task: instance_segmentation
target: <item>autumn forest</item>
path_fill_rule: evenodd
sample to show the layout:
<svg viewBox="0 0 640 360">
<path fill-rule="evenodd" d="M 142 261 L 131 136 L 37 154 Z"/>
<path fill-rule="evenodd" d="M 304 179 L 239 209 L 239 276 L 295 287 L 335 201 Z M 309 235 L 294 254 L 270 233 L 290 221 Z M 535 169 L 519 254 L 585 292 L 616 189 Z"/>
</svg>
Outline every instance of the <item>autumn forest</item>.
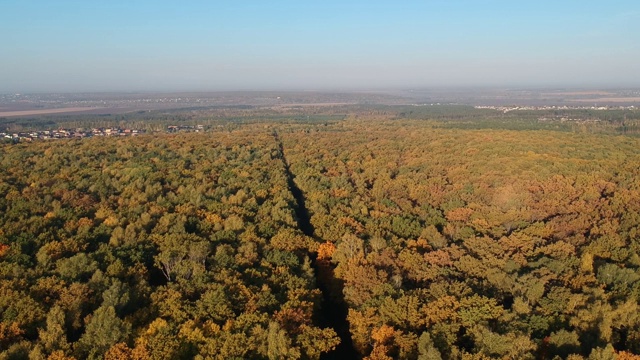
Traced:
<svg viewBox="0 0 640 360">
<path fill-rule="evenodd" d="M 0 143 L 0 359 L 373 359 L 640 359 L 640 139 L 637 135 L 639 112 L 605 112 L 584 115 L 603 121 L 577 122 L 538 120 L 542 115 L 522 112 L 498 116 L 486 111 L 442 106 L 426 112 L 405 108 L 327 109 L 308 115 L 267 113 L 255 118 L 247 109 L 232 109 L 226 118 L 209 119 L 202 132 L 152 132 L 170 122 L 203 122 L 199 117 L 168 114 L 141 136 L 48 140 Z M 144 123 L 143 119 L 119 118 L 115 122 Z M 81 117 L 56 120 L 77 124 Z"/>
</svg>

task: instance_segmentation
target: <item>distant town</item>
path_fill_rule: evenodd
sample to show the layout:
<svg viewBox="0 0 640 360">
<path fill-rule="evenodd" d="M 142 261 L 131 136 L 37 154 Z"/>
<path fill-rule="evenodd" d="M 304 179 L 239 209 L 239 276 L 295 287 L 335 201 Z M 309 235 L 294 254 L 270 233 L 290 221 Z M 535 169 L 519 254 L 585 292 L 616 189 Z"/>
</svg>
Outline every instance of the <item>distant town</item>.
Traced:
<svg viewBox="0 0 640 360">
<path fill-rule="evenodd" d="M 489 106 L 481 105 L 479 106 L 474 106 L 474 108 L 479 109 L 489 109 L 499 111 L 506 113 L 514 111 L 527 111 L 550 110 L 633 110 L 638 108 L 635 106 L 565 106 L 567 105 L 561 106 Z"/>
<path fill-rule="evenodd" d="M 142 129 L 136 129 L 117 127 L 110 127 L 108 128 L 99 128 L 85 129 L 81 128 L 71 129 L 42 130 L 34 131 L 8 132 L 0 132 L 0 137 L 3 141 L 20 142 L 30 142 L 35 140 L 78 139 L 94 137 L 137 136 L 148 132 Z M 169 133 L 184 132 L 201 132 L 205 130 L 205 125 L 170 125 L 166 127 L 165 132 Z"/>
</svg>

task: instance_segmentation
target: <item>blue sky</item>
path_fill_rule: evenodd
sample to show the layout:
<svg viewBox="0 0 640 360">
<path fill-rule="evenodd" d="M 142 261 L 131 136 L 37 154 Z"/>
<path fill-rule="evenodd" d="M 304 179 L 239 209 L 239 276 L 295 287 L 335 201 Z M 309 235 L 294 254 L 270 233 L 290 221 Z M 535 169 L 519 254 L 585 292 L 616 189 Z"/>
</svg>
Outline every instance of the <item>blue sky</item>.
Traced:
<svg viewBox="0 0 640 360">
<path fill-rule="evenodd" d="M 531 87 L 593 87 L 640 86 L 640 1 L 622 1 L 543 1 L 440 0 L 432 1 L 248 1 L 236 0 L 202 1 L 0 0 L 0 92 L 59 91 L 168 91 L 296 89 L 311 90 L 409 88 L 470 86 Z"/>
</svg>

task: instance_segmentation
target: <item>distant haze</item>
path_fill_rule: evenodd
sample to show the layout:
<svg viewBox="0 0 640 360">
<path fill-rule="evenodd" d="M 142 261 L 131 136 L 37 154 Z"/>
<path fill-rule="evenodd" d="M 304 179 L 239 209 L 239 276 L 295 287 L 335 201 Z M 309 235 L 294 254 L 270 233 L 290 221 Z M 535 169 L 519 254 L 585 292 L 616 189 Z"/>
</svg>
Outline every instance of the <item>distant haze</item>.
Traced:
<svg viewBox="0 0 640 360">
<path fill-rule="evenodd" d="M 448 86 L 613 87 L 638 87 L 640 83 L 640 3 L 635 1 L 395 1 L 85 1 L 25 1 L 0 1 L 0 92 L 151 91 L 268 90 L 348 90 Z"/>
</svg>

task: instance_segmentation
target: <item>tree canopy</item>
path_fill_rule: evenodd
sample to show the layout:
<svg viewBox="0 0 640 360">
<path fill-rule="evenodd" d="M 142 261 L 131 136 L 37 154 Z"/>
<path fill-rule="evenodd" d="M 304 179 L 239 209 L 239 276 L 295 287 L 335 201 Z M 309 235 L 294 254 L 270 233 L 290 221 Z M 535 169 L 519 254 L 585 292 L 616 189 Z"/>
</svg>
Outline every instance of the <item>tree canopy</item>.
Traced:
<svg viewBox="0 0 640 360">
<path fill-rule="evenodd" d="M 365 359 L 554 359 L 631 359 L 640 357 L 640 141 L 635 137 L 539 130 L 531 131 L 456 128 L 432 119 L 392 118 L 373 112 L 366 120 L 356 115 L 335 123 L 247 123 L 225 131 L 0 144 L 0 359 L 60 359 L 317 359 L 348 342 Z M 326 319 L 328 305 L 342 307 L 348 326 L 344 335 Z"/>
</svg>

